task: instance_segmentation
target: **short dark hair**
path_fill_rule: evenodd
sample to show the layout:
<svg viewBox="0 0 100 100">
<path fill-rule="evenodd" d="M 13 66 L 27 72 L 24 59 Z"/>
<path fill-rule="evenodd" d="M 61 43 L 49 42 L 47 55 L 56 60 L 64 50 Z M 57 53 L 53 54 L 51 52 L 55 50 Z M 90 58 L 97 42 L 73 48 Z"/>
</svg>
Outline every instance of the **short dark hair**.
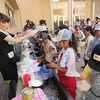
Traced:
<svg viewBox="0 0 100 100">
<path fill-rule="evenodd" d="M 90 31 L 90 32 L 93 36 L 93 30 L 91 26 L 87 26 L 85 29 L 86 31 Z"/>
<path fill-rule="evenodd" d="M 69 29 L 68 26 L 63 24 L 64 25 L 60 25 L 59 28 L 60 30 L 65 29 Z"/>
<path fill-rule="evenodd" d="M 27 18 L 26 23 L 29 23 L 31 21 L 28 19 Z"/>
<path fill-rule="evenodd" d="M 41 24 L 45 24 L 46 26 L 46 20 L 42 19 L 39 21 L 40 26 Z"/>
<path fill-rule="evenodd" d="M 4 22 L 2 23 L 6 22 L 10 22 L 10 18 L 6 15 L 2 13 L 0 13 L 0 22 Z"/>
</svg>

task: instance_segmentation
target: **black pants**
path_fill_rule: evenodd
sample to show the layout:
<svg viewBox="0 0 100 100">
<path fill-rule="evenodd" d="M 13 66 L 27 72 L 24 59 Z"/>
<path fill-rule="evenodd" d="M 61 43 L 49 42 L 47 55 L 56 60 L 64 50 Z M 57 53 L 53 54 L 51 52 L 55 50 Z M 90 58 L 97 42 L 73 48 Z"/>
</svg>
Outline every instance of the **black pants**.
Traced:
<svg viewBox="0 0 100 100">
<path fill-rule="evenodd" d="M 84 67 L 87 65 L 88 61 L 89 60 L 84 59 L 85 66 Z"/>
<path fill-rule="evenodd" d="M 9 84 L 8 99 L 10 99 L 10 100 L 16 96 L 16 90 L 17 84 L 17 80 L 11 80 Z"/>
</svg>

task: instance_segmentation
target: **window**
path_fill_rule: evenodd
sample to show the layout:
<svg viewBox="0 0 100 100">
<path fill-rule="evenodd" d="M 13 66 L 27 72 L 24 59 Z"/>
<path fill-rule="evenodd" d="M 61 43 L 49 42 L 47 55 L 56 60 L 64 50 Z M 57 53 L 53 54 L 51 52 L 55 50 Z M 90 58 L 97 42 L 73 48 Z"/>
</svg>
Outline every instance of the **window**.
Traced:
<svg viewBox="0 0 100 100">
<path fill-rule="evenodd" d="M 13 27 L 15 26 L 15 21 L 14 16 L 14 12 L 5 4 L 6 13 L 10 18 L 10 26 Z"/>
<path fill-rule="evenodd" d="M 83 14 L 85 11 L 85 7 L 80 7 L 79 12 L 81 14 Z"/>
<path fill-rule="evenodd" d="M 73 11 L 75 15 L 78 15 L 78 8 L 74 8 L 74 10 Z"/>
<path fill-rule="evenodd" d="M 53 14 L 56 15 L 63 15 L 63 10 L 61 9 L 53 9 Z"/>
</svg>

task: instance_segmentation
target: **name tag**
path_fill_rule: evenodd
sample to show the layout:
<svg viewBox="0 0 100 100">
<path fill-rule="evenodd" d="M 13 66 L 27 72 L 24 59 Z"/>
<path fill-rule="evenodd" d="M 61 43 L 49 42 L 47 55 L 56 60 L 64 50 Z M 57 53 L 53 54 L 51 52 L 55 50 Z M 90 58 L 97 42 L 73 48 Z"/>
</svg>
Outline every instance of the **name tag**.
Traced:
<svg viewBox="0 0 100 100">
<path fill-rule="evenodd" d="M 8 57 L 11 58 L 15 57 L 14 56 L 14 52 L 12 51 L 8 53 Z"/>
<path fill-rule="evenodd" d="M 100 61 L 100 56 L 96 54 L 94 54 L 93 59 L 97 61 Z"/>
</svg>

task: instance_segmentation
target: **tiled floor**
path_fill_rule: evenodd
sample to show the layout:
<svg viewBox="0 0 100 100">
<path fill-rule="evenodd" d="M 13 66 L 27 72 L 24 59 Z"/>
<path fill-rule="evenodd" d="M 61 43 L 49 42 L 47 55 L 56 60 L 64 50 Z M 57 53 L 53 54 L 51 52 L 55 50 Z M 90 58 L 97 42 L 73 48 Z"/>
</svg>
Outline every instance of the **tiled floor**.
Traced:
<svg viewBox="0 0 100 100">
<path fill-rule="evenodd" d="M 83 58 L 80 62 L 76 62 L 77 67 L 76 65 L 77 69 L 78 72 L 82 72 L 84 69 L 80 67 L 85 65 L 84 64 Z M 82 92 L 78 90 L 77 91 L 77 95 L 76 100 L 81 100 L 82 94 Z M 84 47 L 81 48 L 82 54 L 82 59 L 83 57 Z M 77 80 L 79 80 L 78 77 Z"/>
</svg>

